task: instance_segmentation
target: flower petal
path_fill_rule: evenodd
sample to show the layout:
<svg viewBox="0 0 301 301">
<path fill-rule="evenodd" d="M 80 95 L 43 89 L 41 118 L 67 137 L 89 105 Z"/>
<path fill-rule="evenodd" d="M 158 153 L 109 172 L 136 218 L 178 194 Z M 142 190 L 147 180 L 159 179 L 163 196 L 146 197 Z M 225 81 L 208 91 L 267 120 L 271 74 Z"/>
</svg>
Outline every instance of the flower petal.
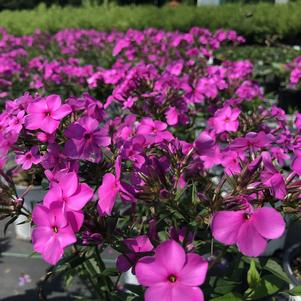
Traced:
<svg viewBox="0 0 301 301">
<path fill-rule="evenodd" d="M 244 211 L 240 210 L 241 211 L 221 211 L 216 213 L 213 218 L 212 223 L 212 233 L 214 238 L 218 241 L 223 243 L 227 245 L 235 244 L 237 240 L 238 232 L 240 228 L 244 222 Z"/>
<path fill-rule="evenodd" d="M 79 231 L 83 224 L 84 219 L 84 215 L 83 212 L 79 211 L 67 211 L 67 217 L 68 221 L 70 224 L 72 228 L 75 233 Z"/>
<path fill-rule="evenodd" d="M 52 227 L 64 228 L 68 223 L 67 217 L 64 208 L 64 203 L 62 202 L 54 202 L 50 204 L 49 209 L 50 209 L 49 214 L 50 223 Z"/>
<path fill-rule="evenodd" d="M 25 125 L 26 129 L 31 130 L 35 130 L 40 128 L 42 123 L 43 123 L 44 118 L 44 114 L 40 113 L 33 113 L 35 114 L 30 114 L 25 117 Z"/>
<path fill-rule="evenodd" d="M 40 124 L 39 128 L 45 132 L 49 134 L 50 134 L 54 133 L 59 126 L 59 124 L 60 122 L 48 116 L 44 118 L 44 119 Z"/>
<path fill-rule="evenodd" d="M 53 232 L 51 228 L 42 226 L 43 227 L 37 226 L 39 227 L 35 227 L 32 232 L 32 242 L 34 251 L 37 252 L 42 253 L 44 249 L 47 242 L 52 238 L 53 234 Z"/>
<path fill-rule="evenodd" d="M 48 191 L 44 197 L 44 199 L 43 204 L 48 207 L 49 207 L 51 203 L 58 201 L 62 201 L 62 190 L 60 186 L 57 183 L 53 182 L 49 191 Z"/>
<path fill-rule="evenodd" d="M 64 251 L 61 247 L 59 241 L 55 238 L 51 238 L 45 245 L 45 247 L 42 254 L 43 259 L 47 262 L 52 265 L 54 265 L 60 260 L 63 255 Z"/>
<path fill-rule="evenodd" d="M 185 263 L 186 259 L 186 254 L 183 248 L 180 244 L 173 240 L 169 240 L 160 244 L 157 248 L 155 252 L 156 254 L 156 261 L 165 268 L 169 275 L 170 274 L 178 274 L 182 269 Z"/>
<path fill-rule="evenodd" d="M 238 234 L 237 240 L 237 244 L 241 252 L 242 253 L 247 256 L 257 257 L 265 251 L 267 245 L 267 241 L 259 234 L 255 228 L 252 223 L 252 220 L 249 221 L 244 223 L 241 227 Z"/>
<path fill-rule="evenodd" d="M 46 226 L 50 227 L 49 216 L 49 210 L 47 207 L 38 204 L 38 205 L 35 206 L 32 213 L 32 219 L 34 223 L 35 224 L 39 226 Z"/>
<path fill-rule="evenodd" d="M 119 189 L 116 186 L 116 180 L 114 175 L 110 173 L 104 175 L 102 185 L 99 187 L 98 192 L 99 199 L 98 206 L 98 210 L 100 215 L 102 216 L 106 215 L 110 215 L 116 200 Z"/>
<path fill-rule="evenodd" d="M 252 221 L 255 228 L 259 233 L 259 234 L 268 239 L 274 239 L 278 238 L 284 233 L 285 229 L 285 222 L 283 218 L 280 213 L 273 208 L 265 207 L 264 208 L 260 208 L 255 211 L 252 217 Z"/>
<path fill-rule="evenodd" d="M 29 104 L 26 110 L 28 114 L 35 113 L 42 113 L 47 111 L 48 109 L 47 105 L 45 100 L 40 100 L 42 101 L 36 101 Z"/>
<path fill-rule="evenodd" d="M 60 120 L 64 118 L 66 116 L 72 112 L 72 110 L 70 106 L 66 104 L 65 104 L 60 107 L 60 108 L 53 112 L 51 116 L 53 116 L 51 117 L 57 120 Z"/>
<path fill-rule="evenodd" d="M 163 300 L 166 301 L 174 301 L 174 299 L 172 297 L 172 291 L 170 288 L 170 287 L 169 283 L 165 282 L 167 283 L 160 283 L 162 284 L 152 286 L 147 289 L 144 296 L 145 301 Z"/>
<path fill-rule="evenodd" d="M 188 286 L 198 286 L 202 284 L 205 280 L 208 268 L 208 262 L 203 259 L 203 257 L 197 254 L 191 253 L 192 254 L 187 254 L 186 263 L 184 267 L 181 271 L 179 275 L 179 280 L 181 284 Z"/>
<path fill-rule="evenodd" d="M 142 285 L 147 286 L 151 286 L 156 284 L 161 283 L 167 282 L 168 274 L 168 273 L 165 268 L 161 264 L 161 263 L 156 261 L 154 257 L 142 257 L 138 262 L 135 267 L 135 271 L 138 282 Z"/>
<path fill-rule="evenodd" d="M 76 211 L 81 210 L 93 196 L 93 189 L 88 186 L 87 184 L 83 183 L 81 184 L 79 184 L 78 188 L 74 195 L 68 198 L 67 203 L 68 208 L 69 208 Z"/>
<path fill-rule="evenodd" d="M 66 175 L 66 176 L 61 178 L 59 182 L 59 184 L 63 192 L 64 197 L 68 197 L 73 195 L 77 190 L 79 185 L 78 180 L 77 174 L 75 172 L 71 172 L 67 174 Z"/>
<path fill-rule="evenodd" d="M 54 111 L 60 108 L 61 104 L 61 99 L 59 95 L 58 95 L 52 94 L 54 95 L 50 95 L 46 97 L 44 101 L 46 102 L 48 109 L 51 109 L 49 110 Z"/>
<path fill-rule="evenodd" d="M 172 289 L 172 301 L 202 301 L 204 300 L 204 296 L 202 291 L 200 288 L 196 287 L 192 287 L 181 285 L 175 285 Z"/>
<path fill-rule="evenodd" d="M 124 255 L 119 255 L 116 262 L 116 266 L 119 272 L 123 273 L 129 270 L 133 265 L 137 259 L 135 254 L 127 254 L 126 256 Z"/>
<path fill-rule="evenodd" d="M 76 240 L 77 240 L 72 228 L 70 225 L 67 226 L 63 228 L 60 228 L 57 234 L 56 235 L 62 249 L 76 242 Z"/>
</svg>

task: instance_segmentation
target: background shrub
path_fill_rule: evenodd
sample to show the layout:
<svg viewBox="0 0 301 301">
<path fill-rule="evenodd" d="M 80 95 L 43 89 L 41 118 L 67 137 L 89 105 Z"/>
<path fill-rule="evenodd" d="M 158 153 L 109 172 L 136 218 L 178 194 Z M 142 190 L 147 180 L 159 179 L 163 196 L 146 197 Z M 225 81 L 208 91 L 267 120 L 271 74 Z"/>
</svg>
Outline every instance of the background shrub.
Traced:
<svg viewBox="0 0 301 301">
<path fill-rule="evenodd" d="M 296 2 L 292 2 L 286 5 L 276 5 L 268 3 L 261 3 L 253 5 L 246 5 L 239 3 L 232 3 L 214 7 L 198 7 L 182 5 L 175 8 L 167 6 L 160 8 L 151 5 L 139 6 L 121 6 L 110 5 L 108 6 L 88 5 L 81 7 L 62 7 L 56 6 L 47 8 L 45 4 L 40 5 L 36 8 L 32 10 L 11 11 L 7 10 L 0 12 L 0 26 L 6 27 L 9 32 L 16 34 L 30 34 L 37 28 L 51 32 L 55 32 L 63 28 L 93 28 L 107 31 L 113 28 L 124 31 L 130 28 L 143 29 L 149 27 L 161 28 L 168 30 L 175 30 L 186 31 L 193 26 L 205 27 L 214 30 L 220 28 L 229 29 L 233 29 L 247 38 L 248 43 L 265 44 L 269 45 L 279 41 L 291 44 L 299 44 L 301 36 L 301 1 Z M 0 0 L 0 5 L 8 1 Z"/>
</svg>

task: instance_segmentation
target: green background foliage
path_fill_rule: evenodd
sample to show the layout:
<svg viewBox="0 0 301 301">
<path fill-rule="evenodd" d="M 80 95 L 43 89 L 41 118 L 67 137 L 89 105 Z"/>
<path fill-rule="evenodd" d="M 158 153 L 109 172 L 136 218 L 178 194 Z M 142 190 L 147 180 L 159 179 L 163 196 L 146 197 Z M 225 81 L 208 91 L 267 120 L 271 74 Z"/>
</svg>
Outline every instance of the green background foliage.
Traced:
<svg viewBox="0 0 301 301">
<path fill-rule="evenodd" d="M 81 7 L 68 6 L 64 7 L 54 6 L 47 8 L 44 4 L 37 7 L 33 10 L 25 10 L 13 11 L 5 10 L 0 13 L 0 26 L 6 27 L 11 33 L 18 34 L 30 34 L 37 28 L 51 32 L 55 32 L 63 28 L 93 28 L 107 31 L 113 28 L 124 31 L 130 28 L 144 29 L 150 27 L 160 28 L 168 30 L 176 30 L 187 31 L 193 26 L 205 27 L 212 30 L 220 28 L 233 29 L 237 31 L 248 39 L 248 43 L 258 43 L 263 44 L 278 41 L 295 44 L 300 40 L 301 34 L 301 2 L 292 2 L 287 5 L 276 5 L 268 3 L 262 3 L 250 5 L 246 5 L 239 3 L 231 3 L 213 7 L 204 6 L 200 7 L 181 5 L 174 8 L 167 5 L 161 8 L 152 5 L 130 6 L 117 6 L 113 4 L 99 6 L 97 5 L 88 4 Z"/>
</svg>

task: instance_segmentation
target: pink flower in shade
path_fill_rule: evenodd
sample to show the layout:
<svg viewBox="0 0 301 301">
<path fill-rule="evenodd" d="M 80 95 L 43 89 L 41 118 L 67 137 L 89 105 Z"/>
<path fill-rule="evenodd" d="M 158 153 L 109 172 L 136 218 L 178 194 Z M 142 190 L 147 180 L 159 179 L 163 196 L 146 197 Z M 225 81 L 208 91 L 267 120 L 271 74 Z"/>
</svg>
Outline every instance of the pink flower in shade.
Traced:
<svg viewBox="0 0 301 301">
<path fill-rule="evenodd" d="M 229 105 L 225 107 L 216 111 L 213 118 L 211 120 L 213 126 L 217 134 L 219 134 L 223 132 L 236 132 L 239 126 L 238 117 L 240 113 L 240 110 L 236 108 L 232 109 Z"/>
<path fill-rule="evenodd" d="M 110 215 L 111 213 L 119 193 L 123 199 L 129 201 L 133 201 L 133 197 L 130 193 L 124 186 L 125 184 L 120 182 L 121 164 L 120 157 L 117 157 L 115 164 L 115 171 L 116 177 L 113 173 L 108 173 L 104 175 L 102 185 L 99 187 L 98 192 L 99 201 L 98 202 L 98 211 L 100 216 Z"/>
<path fill-rule="evenodd" d="M 178 229 L 173 227 L 173 228 L 170 229 L 169 234 L 170 238 L 182 244 L 186 243 L 186 250 L 191 251 L 194 249 L 193 240 L 194 242 L 194 233 L 190 231 L 189 230 L 187 227 L 183 227 Z"/>
<path fill-rule="evenodd" d="M 301 77 L 301 70 L 297 67 L 298 68 L 294 68 L 291 73 L 290 76 L 290 82 L 292 86 L 297 85 Z"/>
<path fill-rule="evenodd" d="M 32 235 L 32 239 L 34 251 L 42 254 L 43 259 L 47 262 L 54 265 L 60 260 L 64 252 L 64 248 L 76 242 L 76 237 L 70 224 L 68 221 L 67 216 L 64 210 L 63 203 L 59 202 L 54 202 L 48 207 L 41 205 L 36 205 L 33 210 L 32 217 L 33 222 L 36 226 L 33 230 Z"/>
<path fill-rule="evenodd" d="M 67 104 L 61 104 L 61 100 L 60 96 L 56 95 L 50 95 L 38 101 L 33 102 L 29 104 L 26 110 L 28 114 L 25 119 L 25 127 L 30 130 L 35 130 L 40 129 L 46 133 L 51 134 L 55 132 L 59 125 L 61 120 L 66 116 L 72 112 L 71 107 Z"/>
<path fill-rule="evenodd" d="M 29 151 L 22 155 L 20 154 L 16 156 L 16 163 L 22 165 L 22 168 L 23 170 L 27 170 L 31 168 L 33 164 L 38 164 L 41 162 L 41 158 L 39 154 L 39 150 L 37 146 L 33 146 Z"/>
<path fill-rule="evenodd" d="M 291 157 L 287 154 L 286 154 L 284 149 L 280 147 L 271 147 L 270 150 L 271 154 L 273 158 L 277 159 L 278 164 L 282 165 L 282 167 L 285 163 L 285 160 L 289 160 L 290 158 Z"/>
<path fill-rule="evenodd" d="M 204 77 L 199 80 L 197 84 L 196 90 L 204 95 L 208 98 L 212 99 L 216 98 L 218 94 L 218 90 L 215 79 L 213 78 L 206 78 Z"/>
<path fill-rule="evenodd" d="M 110 215 L 111 213 L 119 192 L 120 188 L 120 186 L 119 177 L 111 173 L 108 173 L 104 175 L 102 185 L 99 187 L 98 192 L 99 199 L 98 206 L 98 211 L 101 216 Z"/>
<path fill-rule="evenodd" d="M 242 161 L 244 157 L 240 154 L 236 152 L 232 151 L 227 151 L 223 153 L 223 158 L 222 156 L 221 164 L 225 169 L 225 173 L 228 175 L 239 174 L 241 171 L 241 161 Z"/>
<path fill-rule="evenodd" d="M 282 175 L 275 167 L 272 162 L 271 155 L 267 152 L 263 152 L 262 154 L 262 158 L 264 166 L 264 170 L 261 173 L 261 180 L 264 185 L 270 188 L 271 194 L 276 198 L 280 200 L 283 200 L 287 194 L 286 187 L 284 179 Z"/>
<path fill-rule="evenodd" d="M 145 162 L 145 157 L 143 156 L 145 148 L 144 146 L 146 141 L 146 140 L 143 136 L 139 135 L 137 136 L 136 136 L 132 139 L 126 142 L 123 146 L 122 152 L 121 153 L 122 159 L 129 160 L 131 160 L 139 169 Z"/>
<path fill-rule="evenodd" d="M 118 256 L 116 264 L 117 265 L 117 269 L 121 272 L 125 272 L 129 270 L 133 265 L 135 265 L 139 258 L 139 253 L 151 252 L 154 248 L 151 242 L 148 237 L 149 236 L 143 235 L 132 238 L 124 239 L 123 244 L 127 247 L 128 251 L 127 253 L 126 251 L 126 255 L 122 255 Z"/>
<path fill-rule="evenodd" d="M 176 108 L 174 107 L 170 107 L 166 112 L 165 114 L 168 125 L 174 125 L 178 124 L 179 116 L 177 115 L 179 115 Z"/>
<path fill-rule="evenodd" d="M 166 67 L 166 69 L 169 73 L 173 75 L 178 76 L 180 75 L 183 69 L 184 65 L 183 61 L 176 61 Z"/>
<path fill-rule="evenodd" d="M 170 132 L 166 130 L 168 125 L 158 120 L 154 120 L 148 117 L 146 117 L 141 120 L 140 124 L 137 129 L 137 134 L 140 135 L 144 135 L 147 140 L 147 143 L 151 144 L 154 143 L 159 143 L 163 141 L 164 140 L 170 141 L 173 137 L 173 136 Z"/>
<path fill-rule="evenodd" d="M 195 149 L 197 153 L 200 157 L 203 162 L 206 169 L 208 169 L 215 165 L 220 163 L 221 157 L 220 149 L 214 138 L 211 137 L 208 133 L 204 131 L 199 136 L 195 142 Z"/>
<path fill-rule="evenodd" d="M 301 173 L 301 152 L 300 150 L 296 150 L 294 151 L 295 157 L 292 162 L 291 166 L 292 170 L 298 174 L 300 177 Z"/>
<path fill-rule="evenodd" d="M 104 129 L 99 129 L 99 123 L 96 119 L 89 117 L 84 117 L 77 122 L 69 126 L 67 130 L 65 131 L 65 135 L 70 139 L 66 142 L 65 147 L 65 154 L 73 158 L 84 159 L 88 160 L 92 162 L 99 162 L 101 158 L 101 151 L 100 147 L 105 147 L 111 144 L 111 140 Z"/>
<path fill-rule="evenodd" d="M 23 111 L 18 112 L 18 114 L 10 119 L 8 123 L 9 125 L 7 129 L 7 131 L 15 131 L 16 133 L 20 133 L 23 127 L 23 125 L 25 121 L 25 116 L 24 118 L 25 112 L 25 111 L 21 110 Z"/>
<path fill-rule="evenodd" d="M 0 151 L 0 170 L 1 170 L 5 167 L 7 158 L 5 157 L 7 156 L 3 155 Z"/>
<path fill-rule="evenodd" d="M 301 130 L 301 113 L 296 113 L 296 117 L 294 122 L 297 129 L 300 130 Z"/>
<path fill-rule="evenodd" d="M 58 183 L 54 182 L 51 183 L 51 188 L 47 193 L 44 198 L 44 205 L 49 207 L 52 203 L 57 202 L 64 204 L 64 207 L 68 215 L 68 218 L 74 229 L 74 231 L 78 231 L 81 227 L 84 218 L 83 214 L 81 210 L 93 196 L 93 190 L 88 185 L 84 183 L 80 183 L 77 176 L 75 172 L 71 172 L 63 176 L 59 179 Z"/>
<path fill-rule="evenodd" d="M 163 300 L 174 301 L 204 301 L 204 296 L 202 290 L 198 287 L 204 282 L 208 268 L 208 264 L 200 255 L 193 253 L 186 254 L 182 246 L 173 240 L 169 240 L 162 243 L 156 248 L 154 257 L 144 257 L 138 261 L 135 270 L 138 281 L 141 285 L 148 287 L 145 293 L 145 301 Z"/>
<path fill-rule="evenodd" d="M 266 248 L 268 239 L 277 239 L 285 232 L 285 222 L 280 213 L 278 213 L 274 208 L 266 207 L 256 209 L 252 212 L 251 210 L 227 211 L 222 211 L 218 212 L 213 216 L 212 225 L 212 233 L 214 238 L 218 241 L 226 245 L 231 245 L 235 244 L 239 247 L 240 252 L 247 256 L 251 256 L 255 257 L 258 256 L 264 252 Z"/>
<path fill-rule="evenodd" d="M 271 143 L 273 140 L 273 136 L 272 136 L 261 131 L 262 132 L 257 133 L 255 132 L 251 132 L 247 133 L 245 137 L 241 137 L 234 139 L 230 146 L 230 149 L 238 152 L 243 151 L 249 149 L 252 151 L 255 151 L 260 149 L 264 147 L 268 147 Z"/>
</svg>

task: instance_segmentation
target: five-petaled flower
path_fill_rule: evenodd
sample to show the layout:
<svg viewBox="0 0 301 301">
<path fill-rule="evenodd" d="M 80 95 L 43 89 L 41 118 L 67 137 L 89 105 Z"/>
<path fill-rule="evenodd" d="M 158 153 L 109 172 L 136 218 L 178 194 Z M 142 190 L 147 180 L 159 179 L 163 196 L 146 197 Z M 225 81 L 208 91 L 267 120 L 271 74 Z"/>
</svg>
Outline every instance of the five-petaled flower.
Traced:
<svg viewBox="0 0 301 301">
<path fill-rule="evenodd" d="M 179 244 L 173 240 L 169 240 L 160 244 L 155 251 L 155 256 L 147 256 L 139 260 L 135 268 L 136 275 L 138 280 L 141 285 L 148 287 L 145 293 L 145 301 L 163 300 L 174 301 L 203 301 L 204 299 L 203 293 L 199 286 L 204 283 L 208 267 L 208 263 L 200 255 L 193 253 L 186 254 L 184 248 Z"/>
</svg>

